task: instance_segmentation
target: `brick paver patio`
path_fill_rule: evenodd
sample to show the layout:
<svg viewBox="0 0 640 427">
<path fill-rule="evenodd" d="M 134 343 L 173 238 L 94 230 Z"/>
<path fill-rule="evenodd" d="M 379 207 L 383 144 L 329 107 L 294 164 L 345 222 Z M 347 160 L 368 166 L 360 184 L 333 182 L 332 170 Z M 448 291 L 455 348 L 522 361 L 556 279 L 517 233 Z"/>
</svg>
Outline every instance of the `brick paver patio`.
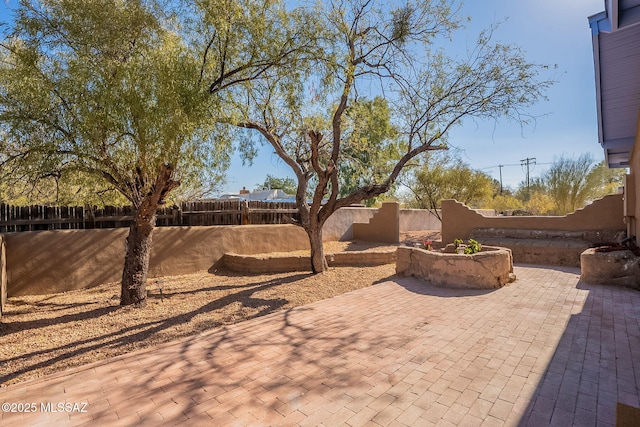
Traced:
<svg viewBox="0 0 640 427">
<path fill-rule="evenodd" d="M 525 266 L 516 266 L 517 282 L 492 292 L 435 288 L 410 278 L 380 284 L 306 306 L 280 312 L 182 340 L 58 374 L 0 389 L 0 402 L 35 403 L 36 413 L 1 413 L 1 426 L 106 425 L 303 425 L 394 426 L 463 425 L 602 426 L 615 425 L 616 402 L 640 407 L 640 292 L 627 289 L 590 285 L 580 282 L 578 269 Z M 57 402 L 78 403 L 67 408 L 86 412 L 43 412 L 49 402 L 54 410 Z"/>
</svg>

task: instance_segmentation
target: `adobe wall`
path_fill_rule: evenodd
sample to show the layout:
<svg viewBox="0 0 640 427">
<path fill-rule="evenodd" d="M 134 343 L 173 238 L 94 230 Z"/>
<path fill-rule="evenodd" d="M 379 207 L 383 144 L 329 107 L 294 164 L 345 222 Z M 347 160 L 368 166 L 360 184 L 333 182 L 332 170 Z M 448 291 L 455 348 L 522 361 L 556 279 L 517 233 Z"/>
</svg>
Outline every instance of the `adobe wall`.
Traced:
<svg viewBox="0 0 640 427">
<path fill-rule="evenodd" d="M 106 283 L 120 281 L 124 260 L 124 243 L 129 229 L 65 230 L 12 233 L 6 234 L 6 269 L 9 296 L 45 294 L 90 287 Z M 308 239 L 303 229 L 292 225 L 250 225 L 245 226 L 187 227 L 159 227 L 154 230 L 152 255 L 150 261 L 149 277 L 187 274 L 199 271 L 215 269 L 218 262 L 226 252 L 249 254 L 277 251 L 289 251 L 309 249 Z"/>
<path fill-rule="evenodd" d="M 268 274 L 299 271 L 301 272 L 310 270 L 311 262 L 309 255 L 291 255 L 278 257 L 274 257 L 267 255 L 260 255 L 256 256 L 248 255 L 241 255 L 233 253 L 226 253 L 221 261 L 228 270 L 239 272 L 257 274 Z"/>
<path fill-rule="evenodd" d="M 597 252 L 595 248 L 586 249 L 580 256 L 581 280 L 591 284 L 599 284 L 631 287 L 636 289 L 640 289 L 640 264 L 639 259 L 631 250 L 625 250 L 606 252 Z"/>
<path fill-rule="evenodd" d="M 506 217 L 486 217 L 469 208 L 463 204 L 453 200 L 442 200 L 442 243 L 452 242 L 456 239 L 468 239 L 472 231 L 477 228 L 523 229 L 546 230 L 584 231 L 613 230 L 625 230 L 626 226 L 623 221 L 623 198 L 621 194 L 606 196 L 585 207 L 565 216 L 528 216 Z"/>
<path fill-rule="evenodd" d="M 0 260 L 0 264 L 6 260 L 6 274 L 0 274 L 0 280 L 7 284 L 7 291 L 10 296 L 52 293 L 95 286 L 105 283 L 120 281 L 124 260 L 124 243 L 129 229 L 66 230 L 8 233 L 0 241 L 6 242 L 7 252 Z M 285 252 L 309 248 L 308 239 L 303 229 L 292 225 L 252 225 L 246 226 L 185 227 L 159 227 L 154 230 L 153 246 L 150 264 L 149 277 L 185 274 L 212 269 L 225 253 L 251 254 L 271 252 Z M 330 217 L 323 230 L 323 241 L 353 239 L 353 221 L 367 223 L 379 209 L 353 208 L 342 208 Z M 420 214 L 414 214 L 414 224 L 420 225 Z M 383 222 L 378 228 L 387 228 L 387 224 Z M 371 238 L 377 238 L 375 232 Z"/>
<path fill-rule="evenodd" d="M 482 252 L 467 255 L 463 254 L 447 253 L 439 251 L 430 251 L 418 248 L 406 247 L 399 247 L 397 251 L 396 272 L 401 276 L 412 276 L 420 278 L 429 283 L 440 286 L 459 288 L 486 289 L 492 289 L 501 287 L 515 280 L 513 273 L 513 260 L 510 250 L 502 248 L 492 248 L 484 245 Z"/>
<path fill-rule="evenodd" d="M 441 230 L 441 223 L 437 216 L 429 210 L 423 209 L 401 209 L 399 212 L 400 228 L 400 232 L 418 231 L 427 230 Z"/>
<path fill-rule="evenodd" d="M 353 223 L 367 223 L 376 213 L 378 209 L 373 208 L 351 207 L 340 208 L 328 218 L 323 227 L 323 241 L 353 240 Z"/>
<path fill-rule="evenodd" d="M 356 240 L 361 240 L 378 242 L 399 243 L 400 224 L 399 215 L 399 203 L 395 202 L 388 202 L 382 204 L 375 215 L 366 223 L 353 223 L 353 238 Z"/>
<path fill-rule="evenodd" d="M 276 256 L 266 255 L 241 255 L 233 253 L 226 253 L 222 260 L 225 268 L 234 271 L 246 273 L 259 273 L 266 274 L 296 271 L 309 271 L 311 263 L 310 255 L 282 255 Z M 329 253 L 325 254 L 327 262 L 330 267 L 341 266 L 374 266 L 394 263 L 396 258 L 395 254 L 396 250 L 387 250 L 383 251 L 356 251 L 342 252 L 333 254 Z"/>
<path fill-rule="evenodd" d="M 326 222 L 323 228 L 323 241 L 350 240 L 354 239 L 353 224 L 358 223 L 366 224 L 378 213 L 378 208 L 350 207 L 338 209 Z M 431 211 L 424 209 L 399 209 L 399 228 L 400 232 L 418 231 L 427 230 L 439 230 L 441 226 L 440 220 Z M 360 234 L 366 231 L 359 230 Z M 370 240 L 369 238 L 365 236 L 365 239 Z"/>
</svg>

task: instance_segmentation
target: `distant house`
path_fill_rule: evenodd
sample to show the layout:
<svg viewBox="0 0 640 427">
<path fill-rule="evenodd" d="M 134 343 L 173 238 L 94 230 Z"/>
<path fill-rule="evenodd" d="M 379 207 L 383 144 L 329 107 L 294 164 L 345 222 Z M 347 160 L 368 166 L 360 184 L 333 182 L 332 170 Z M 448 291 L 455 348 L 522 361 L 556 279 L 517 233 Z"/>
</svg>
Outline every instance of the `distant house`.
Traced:
<svg viewBox="0 0 640 427">
<path fill-rule="evenodd" d="M 640 0 L 605 0 L 605 11 L 588 18 L 592 36 L 594 60 L 599 141 L 603 148 L 607 164 L 611 168 L 630 168 L 630 172 L 625 178 L 624 212 L 628 236 L 638 236 L 639 228 L 637 219 L 640 213 Z"/>
<path fill-rule="evenodd" d="M 249 194 L 243 195 L 247 200 L 266 201 L 295 201 L 294 196 L 289 195 L 282 190 L 278 189 L 274 189 L 268 190 L 255 191 Z"/>
<path fill-rule="evenodd" d="M 264 190 L 251 192 L 245 191 L 235 194 L 225 194 L 218 198 L 224 200 L 232 200 L 237 199 L 251 201 L 263 201 L 286 202 L 295 202 L 295 197 L 286 193 L 282 190 L 278 189 L 273 189 L 271 190 Z"/>
</svg>

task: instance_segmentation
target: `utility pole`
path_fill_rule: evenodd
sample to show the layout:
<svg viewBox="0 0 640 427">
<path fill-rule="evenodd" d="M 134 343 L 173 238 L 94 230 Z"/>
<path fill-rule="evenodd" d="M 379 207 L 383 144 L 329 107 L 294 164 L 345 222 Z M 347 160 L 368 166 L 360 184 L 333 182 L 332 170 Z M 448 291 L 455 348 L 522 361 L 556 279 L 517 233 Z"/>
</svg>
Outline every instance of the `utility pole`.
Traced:
<svg viewBox="0 0 640 427">
<path fill-rule="evenodd" d="M 503 188 L 502 173 L 502 167 L 504 167 L 504 165 L 498 165 L 499 169 L 500 183 L 500 193 L 502 196 L 503 192 Z"/>
<path fill-rule="evenodd" d="M 530 179 L 530 165 L 535 165 L 536 163 L 536 158 L 528 158 L 521 160 L 521 166 L 526 166 L 526 178 L 527 196 L 529 195 Z"/>
</svg>

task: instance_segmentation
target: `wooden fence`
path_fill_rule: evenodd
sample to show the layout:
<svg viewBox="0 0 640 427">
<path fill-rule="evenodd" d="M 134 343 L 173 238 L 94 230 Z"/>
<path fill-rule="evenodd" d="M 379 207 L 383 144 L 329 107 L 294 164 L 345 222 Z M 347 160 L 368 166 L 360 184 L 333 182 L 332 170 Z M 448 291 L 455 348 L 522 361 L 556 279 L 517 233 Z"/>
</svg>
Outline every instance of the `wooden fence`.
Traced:
<svg viewBox="0 0 640 427">
<path fill-rule="evenodd" d="M 236 200 L 225 201 L 213 200 L 201 200 L 203 201 L 184 202 L 179 206 L 160 208 L 157 213 L 157 226 L 202 226 L 256 224 L 278 224 L 287 223 L 291 219 L 299 219 L 295 203 L 287 202 L 242 201 Z M 0 233 L 11 232 L 63 229 L 83 229 L 128 227 L 133 217 L 132 207 L 119 207 L 107 206 L 101 209 L 90 206 L 83 207 L 23 206 L 13 206 L 0 203 Z"/>
</svg>

